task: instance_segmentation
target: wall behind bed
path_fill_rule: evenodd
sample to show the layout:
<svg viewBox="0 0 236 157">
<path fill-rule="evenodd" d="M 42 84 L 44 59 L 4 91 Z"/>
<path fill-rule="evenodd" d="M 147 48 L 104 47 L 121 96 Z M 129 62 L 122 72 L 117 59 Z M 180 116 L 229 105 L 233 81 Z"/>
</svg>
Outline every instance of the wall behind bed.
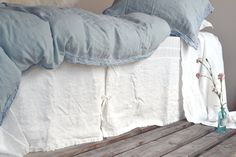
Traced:
<svg viewBox="0 0 236 157">
<path fill-rule="evenodd" d="M 78 7 L 78 6 L 84 9 L 92 11 L 96 13 L 101 13 L 105 8 L 110 6 L 113 2 L 113 0 L 0 0 L 0 2 L 18 3 L 22 4 L 33 5 L 42 5 L 59 6 L 71 6 Z"/>
</svg>

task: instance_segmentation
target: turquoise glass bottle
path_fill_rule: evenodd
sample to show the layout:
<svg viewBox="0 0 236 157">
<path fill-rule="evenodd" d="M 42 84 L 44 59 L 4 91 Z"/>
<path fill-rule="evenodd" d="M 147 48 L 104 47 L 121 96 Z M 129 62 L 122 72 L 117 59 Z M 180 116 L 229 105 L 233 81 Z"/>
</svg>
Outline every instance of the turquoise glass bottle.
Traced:
<svg viewBox="0 0 236 157">
<path fill-rule="evenodd" d="M 226 128 L 227 120 L 228 119 L 227 116 L 227 112 L 226 112 L 224 107 L 222 105 L 221 108 L 219 112 L 218 113 L 218 124 L 217 131 L 218 133 L 222 133 L 226 132 Z"/>
</svg>

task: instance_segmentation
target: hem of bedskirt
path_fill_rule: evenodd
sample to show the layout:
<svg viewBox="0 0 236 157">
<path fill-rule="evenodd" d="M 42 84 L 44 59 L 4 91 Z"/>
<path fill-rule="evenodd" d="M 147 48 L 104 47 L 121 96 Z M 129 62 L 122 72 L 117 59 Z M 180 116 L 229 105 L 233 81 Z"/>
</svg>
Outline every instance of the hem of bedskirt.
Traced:
<svg viewBox="0 0 236 157">
<path fill-rule="evenodd" d="M 106 137 L 118 136 L 124 133 L 126 133 L 136 128 L 142 127 L 155 126 L 155 125 L 158 126 L 162 126 L 167 125 L 171 123 L 177 122 L 178 121 L 182 119 L 177 119 L 175 120 L 166 122 L 156 121 L 144 121 L 140 123 L 136 123 L 130 126 L 116 130 L 117 131 L 105 131 L 105 129 L 103 129 L 103 136 Z"/>
<path fill-rule="evenodd" d="M 62 149 L 64 148 L 73 146 L 86 143 L 95 142 L 102 141 L 103 139 L 103 137 L 101 136 L 99 137 L 91 138 L 81 139 L 67 140 L 65 143 L 64 141 L 60 144 L 55 144 L 50 146 L 44 147 L 46 148 L 38 147 L 30 147 L 29 149 L 29 153 L 32 152 L 38 152 L 43 151 L 47 152 L 50 151 L 54 151 L 58 149 Z"/>
</svg>

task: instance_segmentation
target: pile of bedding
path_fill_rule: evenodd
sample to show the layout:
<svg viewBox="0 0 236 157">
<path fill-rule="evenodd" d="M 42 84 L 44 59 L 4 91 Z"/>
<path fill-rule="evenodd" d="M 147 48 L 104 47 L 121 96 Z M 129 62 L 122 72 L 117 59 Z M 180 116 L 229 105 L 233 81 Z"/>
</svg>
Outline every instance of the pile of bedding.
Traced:
<svg viewBox="0 0 236 157">
<path fill-rule="evenodd" d="M 57 67 L 65 60 L 71 63 L 77 63 L 89 65 L 107 66 L 128 63 L 140 60 L 149 57 L 158 46 L 170 33 L 169 25 L 161 18 L 140 13 L 132 13 L 119 18 L 103 15 L 98 15 L 76 8 L 37 7 L 29 7 L 5 3 L 0 5 L 0 32 L 1 36 L 0 41 L 0 77 L 0 125 L 16 94 L 21 78 L 21 74 L 32 66 L 36 64 L 46 68 L 53 68 Z"/>
<path fill-rule="evenodd" d="M 213 8 L 208 0 L 145 0 L 115 0 L 112 6 L 103 12 L 111 16 L 98 15 L 76 8 L 66 8 L 26 6 L 13 4 L 4 3 L 0 4 L 0 35 L 1 33 L 0 44 L 1 65 L 0 74 L 0 125 L 16 94 L 20 81 L 22 72 L 37 64 L 46 68 L 56 68 L 65 60 L 72 63 L 77 63 L 89 65 L 105 66 L 118 65 L 138 61 L 149 57 L 162 41 L 170 34 L 181 37 L 185 42 L 197 50 L 198 44 L 197 36 L 202 21 L 212 12 Z"/>
</svg>

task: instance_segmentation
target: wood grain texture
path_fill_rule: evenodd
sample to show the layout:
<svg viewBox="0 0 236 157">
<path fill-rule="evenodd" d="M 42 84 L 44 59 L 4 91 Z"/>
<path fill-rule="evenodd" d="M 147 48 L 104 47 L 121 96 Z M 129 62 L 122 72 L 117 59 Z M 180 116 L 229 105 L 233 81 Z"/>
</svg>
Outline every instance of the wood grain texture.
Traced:
<svg viewBox="0 0 236 157">
<path fill-rule="evenodd" d="M 235 135 L 222 143 L 213 148 L 202 155 L 199 157 L 236 157 L 236 133 Z"/>
<path fill-rule="evenodd" d="M 144 144 L 146 144 L 159 139 L 162 137 L 163 137 L 178 131 L 189 127 L 194 124 L 191 123 L 182 121 L 166 126 L 138 135 L 134 137 L 129 138 L 125 140 L 120 141 L 106 146 L 95 150 L 78 155 L 75 157 L 111 157 L 119 154 L 123 152 L 128 151 L 135 148 L 140 146 Z"/>
<path fill-rule="evenodd" d="M 60 149 L 55 151 L 45 152 L 31 153 L 25 156 L 26 157 L 72 157 L 78 154 L 85 152 L 102 147 L 116 142 L 122 140 L 138 135 L 143 133 L 159 128 L 156 126 L 148 126 L 150 127 L 141 128 L 137 128 L 131 131 L 126 133 L 119 136 L 109 138 L 105 138 L 104 140 L 100 142 L 96 142 L 87 144 L 82 144 L 77 146 L 67 147 L 69 148 Z"/>
<path fill-rule="evenodd" d="M 160 156 L 165 157 L 193 157 L 201 155 L 201 157 L 236 157 L 236 130 L 229 130 L 224 134 L 219 134 L 215 132 L 215 128 L 202 125 L 195 125 L 191 123 L 184 121 L 180 121 L 163 127 L 158 127 L 154 126 L 143 128 L 138 128 L 117 137 L 107 138 L 100 142 L 90 143 L 62 149 L 52 152 L 40 153 L 36 153 L 30 154 L 24 157 L 113 157 L 111 156 L 120 157 L 156 157 Z"/>
<path fill-rule="evenodd" d="M 218 134 L 217 132 L 213 132 L 195 141 L 180 148 L 164 156 L 165 157 L 192 157 L 197 156 L 201 154 L 205 151 L 215 146 L 231 136 L 236 133 L 236 130 L 228 130 L 226 133 L 222 134 Z M 235 152 L 236 150 L 236 144 L 235 146 Z"/>
<path fill-rule="evenodd" d="M 199 138 L 204 136 L 215 130 L 214 128 L 206 126 L 199 125 L 195 125 L 191 127 L 190 127 L 170 135 L 162 138 L 156 141 L 154 141 L 136 148 L 130 151 L 129 151 L 116 156 L 119 157 L 153 157 L 153 156 L 157 157 L 165 155 L 172 151 L 173 151 L 189 143 L 194 141 Z"/>
</svg>

